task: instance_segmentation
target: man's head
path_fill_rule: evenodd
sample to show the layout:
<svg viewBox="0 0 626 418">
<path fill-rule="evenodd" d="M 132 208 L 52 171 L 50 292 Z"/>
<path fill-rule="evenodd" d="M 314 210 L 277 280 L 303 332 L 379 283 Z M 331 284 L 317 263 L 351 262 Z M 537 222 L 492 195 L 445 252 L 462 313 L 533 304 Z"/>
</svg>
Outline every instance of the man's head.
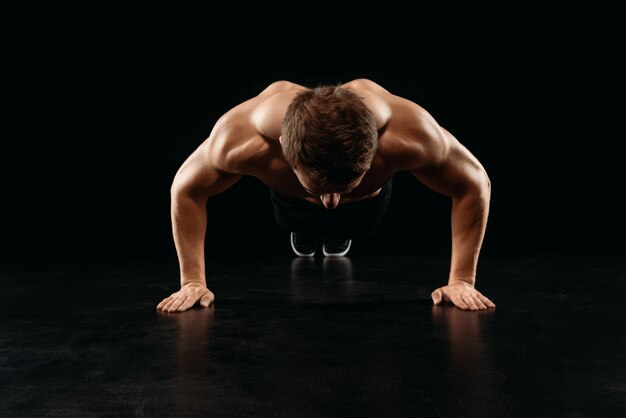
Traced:
<svg viewBox="0 0 626 418">
<path fill-rule="evenodd" d="M 358 95 L 339 86 L 321 86 L 310 90 L 297 94 L 288 107 L 281 129 L 281 143 L 283 154 L 302 182 L 304 177 L 309 187 L 326 192 L 345 190 L 358 183 L 370 166 L 378 145 L 378 133 L 375 117 Z"/>
</svg>

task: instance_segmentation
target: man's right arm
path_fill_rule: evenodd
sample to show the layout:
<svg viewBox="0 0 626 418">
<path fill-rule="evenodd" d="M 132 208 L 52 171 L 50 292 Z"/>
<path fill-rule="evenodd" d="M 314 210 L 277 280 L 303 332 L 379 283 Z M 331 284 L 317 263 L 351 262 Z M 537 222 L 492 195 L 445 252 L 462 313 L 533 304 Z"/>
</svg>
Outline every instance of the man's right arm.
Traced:
<svg viewBox="0 0 626 418">
<path fill-rule="evenodd" d="M 171 216 L 173 236 L 179 261 L 181 290 L 162 301 L 157 308 L 166 311 L 183 311 L 194 305 L 202 296 L 206 296 L 206 277 L 204 248 L 207 223 L 206 203 L 209 197 L 220 193 L 231 187 L 240 179 L 241 175 L 228 168 L 229 154 L 225 145 L 233 131 L 221 120 L 216 125 L 208 139 L 195 150 L 180 167 L 176 174 L 171 187 Z"/>
<path fill-rule="evenodd" d="M 237 182 L 241 175 L 225 172 L 217 168 L 210 155 L 208 144 L 202 144 L 185 162 L 178 171 L 172 184 L 171 191 L 171 216 L 173 235 L 179 261 L 181 280 L 181 287 L 190 282 L 197 282 L 206 285 L 204 259 L 204 246 L 207 222 L 206 204 L 209 197 L 218 194 L 227 189 Z"/>
</svg>

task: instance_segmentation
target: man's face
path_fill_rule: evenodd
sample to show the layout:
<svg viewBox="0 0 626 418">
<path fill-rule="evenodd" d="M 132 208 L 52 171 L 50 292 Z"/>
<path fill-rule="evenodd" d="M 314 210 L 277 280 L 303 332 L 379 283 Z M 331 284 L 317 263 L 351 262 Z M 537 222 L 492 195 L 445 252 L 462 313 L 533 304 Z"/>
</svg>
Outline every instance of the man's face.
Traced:
<svg viewBox="0 0 626 418">
<path fill-rule="evenodd" d="M 305 190 L 310 194 L 314 196 L 319 196 L 321 201 L 327 209 L 333 209 L 337 207 L 342 196 L 351 193 L 360 183 L 364 175 L 364 174 L 349 184 L 333 187 L 329 187 L 321 188 L 316 186 L 307 175 L 305 171 L 294 169 L 294 172 Z"/>
</svg>

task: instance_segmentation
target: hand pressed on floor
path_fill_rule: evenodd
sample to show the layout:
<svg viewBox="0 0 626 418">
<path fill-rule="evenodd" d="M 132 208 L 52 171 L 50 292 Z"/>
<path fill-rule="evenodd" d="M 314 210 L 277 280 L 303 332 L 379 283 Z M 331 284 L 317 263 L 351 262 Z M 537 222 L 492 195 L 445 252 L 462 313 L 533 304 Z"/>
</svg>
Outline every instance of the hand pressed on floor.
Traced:
<svg viewBox="0 0 626 418">
<path fill-rule="evenodd" d="M 489 299 L 476 290 L 472 285 L 466 282 L 458 281 L 439 288 L 433 291 L 431 295 L 434 305 L 440 305 L 444 301 L 451 302 L 456 306 L 465 310 L 479 310 L 496 307 L 496 305 Z"/>
<path fill-rule="evenodd" d="M 166 312 L 181 312 L 190 308 L 199 302 L 201 307 L 207 307 L 214 301 L 215 297 L 214 293 L 209 290 L 206 286 L 200 283 L 189 283 L 185 285 L 178 291 L 166 298 L 158 304 L 157 309 Z"/>
</svg>

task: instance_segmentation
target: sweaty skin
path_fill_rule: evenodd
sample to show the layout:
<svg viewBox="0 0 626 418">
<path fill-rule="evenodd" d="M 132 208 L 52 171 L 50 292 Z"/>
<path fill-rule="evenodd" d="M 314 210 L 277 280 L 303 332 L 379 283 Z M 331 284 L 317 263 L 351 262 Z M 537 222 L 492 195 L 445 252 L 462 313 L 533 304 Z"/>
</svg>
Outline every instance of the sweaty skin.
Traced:
<svg viewBox="0 0 626 418">
<path fill-rule="evenodd" d="M 475 289 L 477 263 L 488 219 L 490 196 L 490 180 L 483 166 L 453 135 L 438 124 L 428 112 L 414 102 L 393 94 L 374 82 L 366 79 L 357 79 L 342 85 L 359 95 L 375 116 L 379 131 L 379 145 L 369 170 L 353 184 L 340 189 L 318 190 L 310 183 L 304 173 L 294 171 L 283 158 L 280 143 L 281 123 L 293 95 L 308 88 L 286 81 L 278 81 L 270 85 L 258 95 L 232 108 L 217 121 L 209 136 L 181 165 L 171 187 L 171 218 L 181 275 L 181 289 L 159 303 L 157 309 L 168 312 L 185 311 L 197 303 L 204 308 L 214 301 L 215 296 L 206 286 L 204 247 L 207 220 L 206 199 L 230 188 L 244 175 L 252 176 L 282 194 L 303 199 L 331 210 L 339 205 L 374 197 L 381 191 L 381 187 L 397 172 L 408 171 L 427 187 L 438 193 L 451 197 L 452 254 L 448 284 L 433 291 L 431 295 L 434 305 L 447 301 L 462 309 L 475 310 L 494 308 L 495 304 Z"/>
</svg>

